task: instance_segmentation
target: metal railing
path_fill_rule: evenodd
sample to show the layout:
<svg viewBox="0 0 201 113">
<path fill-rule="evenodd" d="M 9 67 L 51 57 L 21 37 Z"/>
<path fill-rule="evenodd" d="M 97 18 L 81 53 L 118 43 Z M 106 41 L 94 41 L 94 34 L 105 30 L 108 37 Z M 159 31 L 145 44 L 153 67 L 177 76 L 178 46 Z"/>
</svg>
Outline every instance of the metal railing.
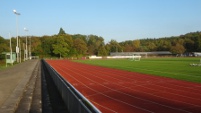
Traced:
<svg viewBox="0 0 201 113">
<path fill-rule="evenodd" d="M 57 72 L 44 60 L 42 60 L 42 62 L 48 71 L 49 74 L 52 78 L 60 93 L 64 102 L 65 102 L 66 106 L 70 113 L 101 113 L 101 111 L 100 111 L 88 100 L 77 90 L 66 80 L 63 79 L 58 72 Z"/>
</svg>

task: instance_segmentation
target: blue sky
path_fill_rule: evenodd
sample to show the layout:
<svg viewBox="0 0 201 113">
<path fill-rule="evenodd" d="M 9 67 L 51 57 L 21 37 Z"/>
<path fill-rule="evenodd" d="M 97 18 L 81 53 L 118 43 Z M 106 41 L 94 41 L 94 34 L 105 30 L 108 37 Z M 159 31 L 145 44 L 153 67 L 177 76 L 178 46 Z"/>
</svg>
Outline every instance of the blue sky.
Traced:
<svg viewBox="0 0 201 113">
<path fill-rule="evenodd" d="M 14 8 L 21 14 L 18 18 L 19 27 L 19 35 L 23 36 L 27 34 L 25 32 L 23 29 L 25 26 L 29 30 L 28 34 L 36 36 L 51 35 L 57 34 L 61 26 L 64 29 L 66 33 L 73 34 L 78 34 L 89 35 L 91 34 L 104 37 L 106 43 L 113 39 L 119 41 L 132 40 L 146 38 L 156 38 L 165 37 L 176 36 L 190 32 L 201 31 L 201 0 L 1 0 L 0 5 L 0 36 L 7 38 L 10 31 L 11 36 L 16 36 L 16 15 L 12 12 Z"/>
</svg>

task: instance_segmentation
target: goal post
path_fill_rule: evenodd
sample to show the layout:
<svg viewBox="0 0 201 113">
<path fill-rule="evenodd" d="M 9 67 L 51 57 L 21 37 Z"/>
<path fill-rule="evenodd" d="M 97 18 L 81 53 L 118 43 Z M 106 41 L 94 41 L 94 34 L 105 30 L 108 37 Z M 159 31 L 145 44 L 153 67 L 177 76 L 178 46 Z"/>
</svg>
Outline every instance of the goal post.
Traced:
<svg viewBox="0 0 201 113">
<path fill-rule="evenodd" d="M 131 58 L 131 61 L 140 61 L 141 57 L 141 56 L 137 54 L 133 54 Z"/>
</svg>

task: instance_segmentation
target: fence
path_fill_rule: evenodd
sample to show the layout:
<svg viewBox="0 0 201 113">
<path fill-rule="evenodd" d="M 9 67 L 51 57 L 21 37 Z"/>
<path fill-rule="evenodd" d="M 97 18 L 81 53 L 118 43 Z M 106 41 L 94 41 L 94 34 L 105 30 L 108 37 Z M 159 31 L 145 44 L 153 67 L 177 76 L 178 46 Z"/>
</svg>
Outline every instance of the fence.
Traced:
<svg viewBox="0 0 201 113">
<path fill-rule="evenodd" d="M 78 91 L 69 83 L 60 76 L 45 60 L 42 60 L 43 65 L 48 71 L 48 72 L 52 78 L 60 93 L 66 105 L 66 106 L 70 113 L 102 113 L 90 102 Z"/>
</svg>

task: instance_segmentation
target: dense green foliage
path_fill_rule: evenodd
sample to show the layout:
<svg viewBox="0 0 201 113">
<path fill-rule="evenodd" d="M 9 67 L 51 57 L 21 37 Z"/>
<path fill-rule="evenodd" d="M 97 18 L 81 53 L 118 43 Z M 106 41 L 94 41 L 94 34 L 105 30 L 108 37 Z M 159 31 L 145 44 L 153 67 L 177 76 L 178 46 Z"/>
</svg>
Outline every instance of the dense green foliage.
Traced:
<svg viewBox="0 0 201 113">
<path fill-rule="evenodd" d="M 163 51 L 169 51 L 175 54 L 181 54 L 187 52 L 201 52 L 201 32 L 197 32 L 189 33 L 184 35 L 172 37 L 168 37 L 155 39 L 148 39 L 132 40 L 121 42 L 116 42 L 118 41 L 112 39 L 110 42 L 106 43 L 104 42 L 104 38 L 99 36 L 93 35 L 84 35 L 78 34 L 72 35 L 65 33 L 65 32 L 61 27 L 57 35 L 49 36 L 45 36 L 39 37 L 33 36 L 29 37 L 28 41 L 32 40 L 31 41 L 31 47 L 32 55 L 37 56 L 35 55 L 42 57 L 40 58 L 47 57 L 57 57 L 80 58 L 84 56 L 95 55 L 102 56 L 106 56 L 110 54 L 110 52 L 140 52 Z M 9 51 L 9 39 L 5 39 L 2 37 L 0 37 L 0 53 L 7 51 Z M 21 50 L 23 53 L 23 49 L 25 42 L 25 37 L 19 37 L 20 41 Z M 12 47 L 13 51 L 15 51 L 16 43 L 16 38 L 12 38 Z M 0 59 L 3 59 L 2 55 L 0 55 Z"/>
<path fill-rule="evenodd" d="M 178 58 L 145 58 L 140 60 L 142 61 L 132 61 L 127 59 L 119 60 L 121 59 L 107 60 L 75 60 L 76 62 L 80 62 L 89 64 L 103 66 L 107 67 L 120 69 L 130 71 L 137 72 L 141 73 L 154 75 L 168 77 L 183 80 L 194 82 L 198 82 L 201 83 L 201 67 L 199 66 L 190 66 L 191 63 L 200 63 L 200 58 L 180 58 L 176 57 Z"/>
</svg>

